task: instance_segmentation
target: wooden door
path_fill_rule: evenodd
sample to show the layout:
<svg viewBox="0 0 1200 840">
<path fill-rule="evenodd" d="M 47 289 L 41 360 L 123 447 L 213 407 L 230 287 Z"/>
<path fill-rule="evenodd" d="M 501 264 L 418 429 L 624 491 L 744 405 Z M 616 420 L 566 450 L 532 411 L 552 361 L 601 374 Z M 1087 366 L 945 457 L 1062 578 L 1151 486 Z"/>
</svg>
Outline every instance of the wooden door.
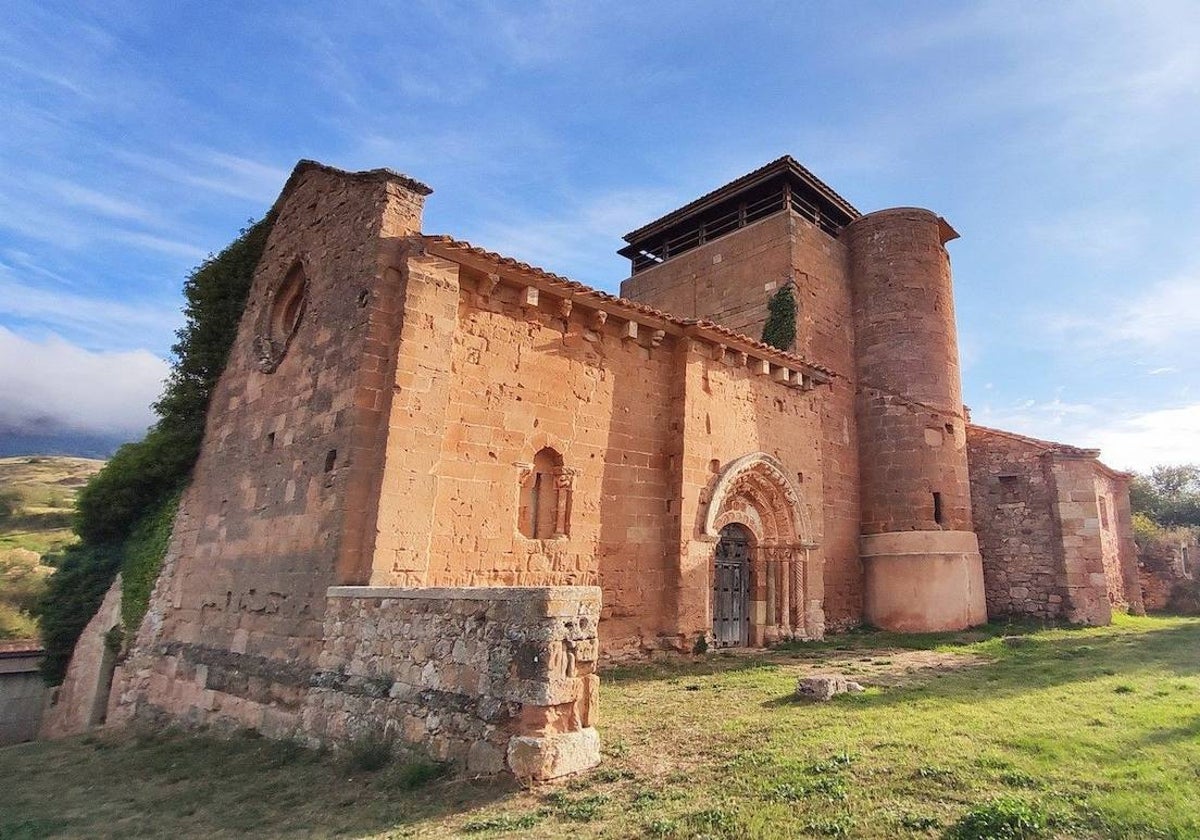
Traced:
<svg viewBox="0 0 1200 840">
<path fill-rule="evenodd" d="M 722 529 L 714 557 L 712 603 L 712 625 L 714 644 L 719 647 L 745 646 L 749 642 L 749 578 L 750 540 L 748 532 L 739 525 L 731 524 Z"/>
</svg>

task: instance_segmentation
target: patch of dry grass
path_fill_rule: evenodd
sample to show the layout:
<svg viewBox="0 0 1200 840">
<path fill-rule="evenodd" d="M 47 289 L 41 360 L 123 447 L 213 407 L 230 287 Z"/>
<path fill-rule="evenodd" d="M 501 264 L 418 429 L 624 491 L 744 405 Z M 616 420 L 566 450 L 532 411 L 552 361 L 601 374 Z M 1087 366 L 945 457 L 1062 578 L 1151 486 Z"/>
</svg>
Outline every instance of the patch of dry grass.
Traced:
<svg viewBox="0 0 1200 840">
<path fill-rule="evenodd" d="M 103 466 L 103 461 L 71 457 L 25 456 L 0 459 L 0 536 L 0 640 L 34 638 L 38 627 L 29 611 L 53 569 L 41 561 L 48 554 L 59 551 L 76 540 L 70 526 L 77 491 Z"/>
</svg>

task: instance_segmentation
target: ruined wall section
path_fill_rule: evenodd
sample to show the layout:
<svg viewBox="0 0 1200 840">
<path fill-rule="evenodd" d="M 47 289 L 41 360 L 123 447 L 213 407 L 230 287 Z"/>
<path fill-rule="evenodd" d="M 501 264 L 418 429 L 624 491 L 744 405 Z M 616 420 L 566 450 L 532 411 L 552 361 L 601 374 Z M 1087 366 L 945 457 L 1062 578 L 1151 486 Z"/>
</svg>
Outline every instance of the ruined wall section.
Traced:
<svg viewBox="0 0 1200 840">
<path fill-rule="evenodd" d="M 1094 460 L 1090 457 L 1052 451 L 1046 455 L 1056 491 L 1053 503 L 1061 543 L 1064 572 L 1065 618 L 1074 623 L 1105 625 L 1111 622 L 1112 608 L 1108 590 L 1108 577 L 1101 540 L 1099 504 L 1096 493 Z"/>
<path fill-rule="evenodd" d="M 1045 448 L 1022 439 L 968 425 L 968 456 L 970 467 L 973 520 L 983 559 L 988 616 L 1027 615 L 1047 619 L 1056 619 L 1063 613 L 1065 576 L 1062 563 L 1062 547 L 1052 509 L 1057 495 L 1045 458 Z"/>
<path fill-rule="evenodd" d="M 1115 608 L 1137 614 L 1145 613 L 1139 577 L 1136 546 L 1133 540 L 1132 518 L 1129 495 L 1130 478 L 1127 474 L 1114 472 L 1098 462 L 1093 462 L 1095 490 L 1100 517 L 1101 552 L 1105 569 L 1107 590 L 1110 604 Z"/>
<path fill-rule="evenodd" d="M 401 237 L 419 230 L 421 204 L 429 189 L 387 170 L 351 174 L 302 161 L 276 204 L 276 216 L 225 371 L 213 391 L 202 450 L 180 506 L 166 560 L 132 654 L 118 677 L 120 714 L 194 718 L 280 730 L 294 725 L 321 645 L 325 591 L 332 583 L 361 581 L 363 504 L 374 492 L 385 392 L 379 374 L 393 356 L 390 349 L 401 288 L 385 270 L 381 237 Z M 281 315 L 280 300 L 300 301 Z M 291 299 L 298 279 L 303 295 Z M 296 327 L 279 331 L 280 319 Z"/>
<path fill-rule="evenodd" d="M 344 743 L 368 736 L 391 736 L 471 775 L 492 774 L 508 770 L 524 780 L 539 780 L 587 769 L 600 760 L 597 730 L 599 677 L 595 673 L 600 594 L 594 587 L 458 589 L 440 588 L 333 587 L 325 614 L 326 643 L 305 704 L 301 729 L 306 738 L 316 744 Z"/>
<path fill-rule="evenodd" d="M 39 739 L 54 739 L 80 734 L 105 722 L 108 714 L 110 696 L 117 654 L 108 637 L 109 631 L 121 626 L 122 577 L 118 574 L 97 611 L 85 627 L 75 646 L 62 684 L 50 690 L 49 700 L 43 714 L 38 732 Z"/>
</svg>

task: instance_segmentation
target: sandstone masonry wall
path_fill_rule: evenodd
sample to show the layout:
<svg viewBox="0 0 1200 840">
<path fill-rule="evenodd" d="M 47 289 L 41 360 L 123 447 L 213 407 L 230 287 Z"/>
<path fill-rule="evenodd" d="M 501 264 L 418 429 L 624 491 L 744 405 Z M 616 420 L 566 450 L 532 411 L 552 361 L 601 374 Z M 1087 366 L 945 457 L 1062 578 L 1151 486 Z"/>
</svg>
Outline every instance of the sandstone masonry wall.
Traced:
<svg viewBox="0 0 1200 840">
<path fill-rule="evenodd" d="M 1048 619 L 1058 618 L 1063 612 L 1065 582 L 1057 524 L 1052 514 L 1056 491 L 1044 457 L 1044 448 L 1018 438 L 996 435 L 969 425 L 968 436 L 973 518 L 984 565 L 985 589 L 989 616 L 1028 615 Z"/>
<path fill-rule="evenodd" d="M 108 646 L 107 633 L 121 623 L 121 578 L 119 574 L 106 594 L 97 612 L 85 627 L 74 649 L 63 683 L 51 690 L 38 733 L 38 738 L 53 739 L 79 734 L 106 721 L 117 652 Z"/>
<path fill-rule="evenodd" d="M 1095 450 L 1083 450 L 973 425 L 968 431 L 975 525 L 984 559 L 986 589 L 990 615 L 1025 614 L 1089 624 L 1108 624 L 1113 607 L 1138 613 L 1143 611 L 1129 504 L 1128 477 L 1097 462 Z"/>
<path fill-rule="evenodd" d="M 872 213 L 856 220 L 846 228 L 853 288 L 855 344 L 859 384 L 857 411 L 860 433 L 862 533 L 866 535 L 911 530 L 971 530 L 970 495 L 958 354 L 949 259 L 943 241 L 943 223 L 931 211 L 903 208 Z"/>
<path fill-rule="evenodd" d="M 820 422 L 805 445 L 819 441 L 820 469 L 807 475 L 805 497 L 821 497 L 824 509 L 814 512 L 822 538 L 826 623 L 836 629 L 858 624 L 862 611 L 862 569 L 858 553 L 859 509 L 858 431 L 854 416 L 855 382 L 851 291 L 844 243 L 793 212 L 787 210 L 641 272 L 621 282 L 621 295 L 677 315 L 711 320 L 754 338 L 761 336 L 770 297 L 783 283 L 793 282 L 797 308 L 796 353 L 836 374 L 831 384 L 821 388 L 818 401 Z M 820 493 L 812 493 L 813 481 L 820 482 Z"/>
<path fill-rule="evenodd" d="M 321 650 L 326 588 L 337 583 L 366 582 L 362 557 L 379 477 L 387 397 L 386 372 L 392 362 L 404 279 L 387 267 L 395 262 L 394 241 L 419 230 L 421 202 L 429 189 L 391 172 L 343 173 L 313 163 L 300 163 L 276 205 L 276 216 L 226 368 L 210 402 L 203 447 L 180 507 L 164 566 L 131 655 L 117 676 L 120 715 L 133 715 L 141 705 L 170 714 L 195 713 L 194 688 L 209 692 L 202 711 L 270 730 L 292 729 L 308 689 L 307 677 Z M 280 306 L 298 286 L 298 304 L 281 313 Z"/>
<path fill-rule="evenodd" d="M 1176 586 L 1194 581 L 1200 568 L 1192 559 L 1200 557 L 1200 545 L 1193 534 L 1184 529 L 1178 529 L 1159 539 L 1153 539 L 1137 546 L 1139 579 L 1145 611 L 1161 611 L 1167 609 Z"/>
<path fill-rule="evenodd" d="M 791 625 L 791 635 L 820 639 L 825 629 L 823 567 L 827 559 L 821 514 L 826 508 L 823 496 L 821 440 L 824 402 L 829 398 L 829 386 L 803 391 L 781 387 L 761 368 L 747 367 L 735 354 L 719 353 L 716 359 L 708 344 L 684 342 L 679 351 L 683 365 L 683 420 L 681 430 L 681 570 L 677 597 L 678 628 L 681 644 L 710 629 L 711 567 L 717 536 L 704 533 L 704 521 L 711 507 L 726 500 L 713 498 L 716 484 L 730 463 L 749 454 L 764 453 L 778 462 L 804 513 L 800 523 L 787 520 L 787 505 L 779 496 L 784 488 L 759 489 L 752 506 L 733 518 L 753 533 L 759 550 L 751 563 L 751 644 L 760 644 L 778 639 L 781 625 Z M 795 615 L 786 615 L 780 588 L 788 587 L 787 601 Z M 772 547 L 796 549 L 791 554 L 772 553 Z M 780 562 L 796 564 L 795 568 L 778 566 Z M 782 521 L 770 521 L 777 512 Z"/>
</svg>

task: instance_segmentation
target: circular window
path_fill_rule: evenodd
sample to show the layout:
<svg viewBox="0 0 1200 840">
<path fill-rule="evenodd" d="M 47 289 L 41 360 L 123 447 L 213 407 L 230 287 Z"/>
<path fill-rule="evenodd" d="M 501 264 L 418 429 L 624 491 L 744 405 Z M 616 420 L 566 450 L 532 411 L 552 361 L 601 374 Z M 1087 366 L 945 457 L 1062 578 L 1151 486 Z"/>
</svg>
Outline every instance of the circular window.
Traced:
<svg viewBox="0 0 1200 840">
<path fill-rule="evenodd" d="M 255 343 L 260 368 L 265 372 L 272 372 L 277 368 L 301 322 L 307 298 L 308 282 L 302 264 L 296 263 L 271 294 L 265 310 L 265 322 L 261 322 Z"/>
</svg>

